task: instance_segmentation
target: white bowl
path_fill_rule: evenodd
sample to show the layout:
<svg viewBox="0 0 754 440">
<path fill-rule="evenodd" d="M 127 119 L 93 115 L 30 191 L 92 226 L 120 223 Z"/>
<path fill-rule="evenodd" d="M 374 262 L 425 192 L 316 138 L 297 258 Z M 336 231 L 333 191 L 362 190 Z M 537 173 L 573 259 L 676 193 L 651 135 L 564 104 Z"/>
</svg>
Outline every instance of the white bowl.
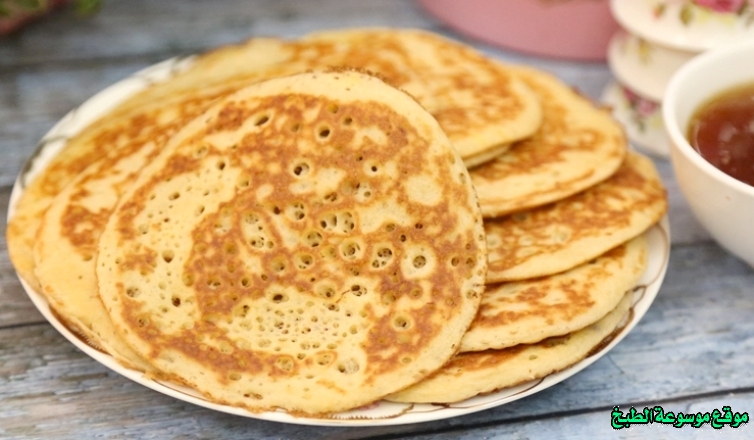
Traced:
<svg viewBox="0 0 754 440">
<path fill-rule="evenodd" d="M 671 160 L 679 187 L 695 216 L 719 244 L 754 268 L 754 187 L 735 179 L 716 168 L 697 153 L 687 140 L 686 133 L 690 119 L 699 106 L 718 94 L 738 85 L 754 83 L 754 42 L 748 41 L 743 44 L 732 45 L 709 51 L 693 59 L 680 68 L 671 80 L 664 98 L 662 111 L 665 128 L 671 141 Z"/>
<path fill-rule="evenodd" d="M 621 83 L 626 85 L 644 97 L 658 102 L 662 100 L 667 84 L 674 73 L 684 64 L 696 55 L 696 52 L 683 51 L 659 45 L 636 35 L 619 30 L 611 39 L 608 51 L 608 63 L 613 74 Z"/>
<path fill-rule="evenodd" d="M 613 81 L 603 90 L 601 101 L 611 108 L 613 117 L 623 126 L 630 143 L 638 149 L 657 157 L 664 158 L 669 157 L 669 142 L 663 126 L 662 115 L 659 102 L 644 98 L 630 88 L 617 82 Z"/>
<path fill-rule="evenodd" d="M 699 52 L 744 39 L 750 40 L 754 39 L 754 4 L 748 0 L 734 0 L 723 2 L 692 0 L 611 0 L 610 5 L 613 15 L 620 25 L 632 33 L 657 44 L 685 51 Z M 737 10 L 728 12 L 729 7 Z"/>
</svg>

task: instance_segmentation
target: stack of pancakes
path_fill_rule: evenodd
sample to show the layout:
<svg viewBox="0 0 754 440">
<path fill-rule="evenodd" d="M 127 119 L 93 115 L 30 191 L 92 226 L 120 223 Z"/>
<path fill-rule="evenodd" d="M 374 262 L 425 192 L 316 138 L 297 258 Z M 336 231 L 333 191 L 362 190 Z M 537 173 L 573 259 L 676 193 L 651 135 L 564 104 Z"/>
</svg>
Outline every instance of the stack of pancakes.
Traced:
<svg viewBox="0 0 754 440">
<path fill-rule="evenodd" d="M 290 41 L 260 38 L 200 55 L 188 68 L 136 94 L 78 133 L 25 188 L 7 228 L 9 252 L 20 277 L 45 297 L 61 323 L 126 367 L 194 388 L 211 401 L 259 411 L 282 409 L 294 414 L 319 415 L 352 409 L 380 399 L 409 402 L 452 402 L 538 378 L 572 365 L 614 332 L 631 306 L 629 294 L 646 267 L 647 247 L 643 235 L 667 210 L 665 191 L 651 161 L 628 150 L 623 132 L 610 115 L 546 72 L 498 63 L 463 45 L 426 32 L 411 30 L 363 29 L 318 33 Z"/>
</svg>

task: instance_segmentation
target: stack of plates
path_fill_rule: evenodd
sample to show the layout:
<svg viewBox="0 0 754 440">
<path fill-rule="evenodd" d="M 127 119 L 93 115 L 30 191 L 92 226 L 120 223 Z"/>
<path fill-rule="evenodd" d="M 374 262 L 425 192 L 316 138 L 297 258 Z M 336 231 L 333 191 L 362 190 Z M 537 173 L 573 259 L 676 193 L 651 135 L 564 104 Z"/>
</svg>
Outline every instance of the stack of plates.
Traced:
<svg viewBox="0 0 754 440">
<path fill-rule="evenodd" d="M 608 50 L 608 62 L 615 79 L 604 91 L 603 100 L 613 107 L 615 117 L 623 124 L 632 143 L 652 154 L 667 158 L 669 152 L 669 144 L 663 129 L 660 107 L 666 86 L 677 69 L 696 55 L 706 50 L 744 39 L 754 39 L 754 5 L 745 1 L 722 2 L 711 0 L 658 1 L 654 0 L 611 0 L 611 10 L 616 20 L 622 27 L 611 40 Z"/>
</svg>

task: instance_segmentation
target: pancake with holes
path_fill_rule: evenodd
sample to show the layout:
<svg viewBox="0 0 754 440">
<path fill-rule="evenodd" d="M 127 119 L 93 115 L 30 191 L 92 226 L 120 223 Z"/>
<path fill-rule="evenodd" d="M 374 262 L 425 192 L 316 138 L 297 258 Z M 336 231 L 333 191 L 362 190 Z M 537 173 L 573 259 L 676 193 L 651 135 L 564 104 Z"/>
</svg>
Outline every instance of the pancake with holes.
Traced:
<svg viewBox="0 0 754 440">
<path fill-rule="evenodd" d="M 166 139 L 190 117 L 204 111 L 211 102 L 252 83 L 265 79 L 330 66 L 352 66 L 376 72 L 393 85 L 408 91 L 436 117 L 468 165 L 478 164 L 502 152 L 513 142 L 531 135 L 541 124 L 541 107 L 534 93 L 505 66 L 489 59 L 463 45 L 426 32 L 410 30 L 371 29 L 338 31 L 314 34 L 299 40 L 286 41 L 270 38 L 256 38 L 241 44 L 223 47 L 191 59 L 189 63 L 179 63 L 170 78 L 156 83 L 122 103 L 68 142 L 63 150 L 25 189 L 9 222 L 7 236 L 10 257 L 20 276 L 36 290 L 42 290 L 34 272 L 34 244 L 41 219 L 57 194 L 89 165 L 105 155 L 108 159 L 99 170 L 120 166 L 118 160 L 132 161 L 132 154 L 148 158 L 151 152 L 142 152 L 141 148 L 159 149 Z M 106 180 L 101 187 L 106 193 L 102 198 L 119 197 L 110 190 L 129 180 L 130 172 L 119 176 L 87 177 L 86 182 L 99 177 Z M 114 179 L 121 179 L 117 186 L 109 182 Z"/>
<path fill-rule="evenodd" d="M 375 28 L 321 32 L 304 37 L 298 42 L 305 53 L 316 56 L 321 64 L 335 63 L 367 69 L 378 73 L 391 83 L 413 95 L 437 120 L 469 168 L 491 160 L 506 151 L 512 143 L 529 137 L 538 130 L 542 122 L 542 107 L 536 94 L 513 71 L 511 67 L 492 59 L 465 45 L 426 31 L 386 29 Z"/>
<path fill-rule="evenodd" d="M 574 365 L 590 355 L 592 351 L 602 346 L 622 329 L 631 306 L 632 294 L 628 293 L 622 298 L 618 306 L 597 322 L 585 328 L 563 336 L 550 338 L 534 344 L 524 344 L 500 350 L 491 350 L 459 354 L 441 369 L 425 380 L 406 389 L 386 397 L 389 401 L 416 403 L 449 403 L 461 401 L 479 395 L 486 394 L 544 377 Z"/>
<path fill-rule="evenodd" d="M 442 366 L 455 352 L 479 305 L 486 269 L 486 252 L 481 216 L 466 168 L 435 120 L 413 98 L 372 76 L 350 71 L 293 75 L 259 83 L 224 99 L 179 132 L 120 200 L 99 240 L 97 272 L 101 297 L 118 331 L 139 354 L 174 380 L 193 386 L 210 400 L 258 411 L 282 408 L 294 413 L 321 414 L 358 407 L 412 384 Z"/>
<path fill-rule="evenodd" d="M 294 71 L 305 70 L 318 65 L 342 64 L 345 60 L 377 70 L 429 101 L 432 97 L 417 74 L 398 62 L 389 63 L 404 47 L 395 44 L 398 35 L 416 36 L 415 32 L 374 32 L 369 35 L 380 34 L 384 53 L 381 57 L 360 55 L 354 40 L 344 48 L 338 39 L 319 42 L 297 43 L 271 39 L 255 39 L 243 44 L 221 48 L 197 58 L 188 70 L 178 74 L 165 83 L 157 84 L 127 101 L 101 122 L 73 140 L 44 176 L 27 191 L 23 198 L 38 196 L 33 215 L 14 216 L 15 231 L 26 231 L 27 239 L 19 246 L 10 246 L 15 249 L 34 244 L 33 265 L 29 262 L 18 264 L 23 275 L 32 270 L 39 288 L 64 323 L 87 342 L 110 353 L 128 366 L 143 365 L 120 341 L 103 311 L 96 288 L 94 265 L 96 258 L 96 243 L 106 220 L 124 189 L 145 164 L 151 161 L 167 140 L 176 130 L 204 110 L 213 101 L 249 82 Z M 33 243 L 29 231 L 37 230 L 38 217 L 55 192 L 70 178 L 74 179 L 61 194 L 57 195 L 42 219 L 40 231 Z M 82 171 L 82 166 L 107 149 L 106 156 Z M 202 82 L 201 94 L 195 92 L 196 84 Z M 60 181 L 59 185 L 50 185 L 53 176 Z M 76 257 L 63 259 L 57 257 L 62 253 Z M 103 148 L 108 142 L 117 146 L 112 149 Z M 40 195 L 36 190 L 43 188 L 46 192 Z M 78 161 L 68 160 L 69 155 Z"/>
<path fill-rule="evenodd" d="M 115 331 L 99 297 L 95 273 L 97 242 L 107 220 L 123 192 L 147 163 L 154 159 L 170 137 L 181 127 L 205 111 L 213 101 L 239 88 L 247 80 L 259 74 L 260 68 L 271 69 L 282 46 L 282 40 L 258 38 L 241 46 L 229 46 L 194 59 L 190 70 L 178 74 L 170 84 L 156 85 L 130 99 L 71 141 L 60 156 L 55 158 L 47 171 L 28 188 L 29 199 L 22 198 L 22 204 L 36 195 L 38 211 L 42 211 L 44 199 L 51 203 L 42 217 L 33 244 L 33 272 L 38 288 L 62 323 L 91 346 L 110 354 L 122 364 L 130 368 L 153 373 L 153 369 L 124 342 Z M 258 61 L 251 67 L 236 66 L 232 60 L 247 58 Z M 14 219 L 15 224 L 32 228 L 30 215 Z M 205 83 L 200 92 L 187 93 L 189 86 L 201 81 Z M 228 71 L 233 71 L 236 76 L 228 78 Z M 93 162 L 85 168 L 80 169 L 86 162 Z M 95 161 L 93 155 L 104 156 Z M 54 190 L 60 191 L 54 198 Z"/>
<path fill-rule="evenodd" d="M 471 171 L 472 181 L 477 191 L 483 214 L 486 218 L 499 217 L 510 213 L 529 209 L 568 197 L 606 179 L 616 171 L 622 162 L 627 150 L 627 143 L 622 129 L 606 110 L 599 108 L 558 79 L 547 73 L 524 67 L 516 67 L 515 72 L 538 96 L 543 107 L 544 119 L 541 127 L 535 135 L 514 145 L 505 153 Z"/>
<path fill-rule="evenodd" d="M 661 219 L 667 210 L 666 192 L 659 175 L 651 160 L 637 153 L 630 152 L 617 172 L 604 182 L 563 200 L 528 211 L 485 221 L 489 260 L 487 283 L 522 280 L 554 274 L 576 267 L 639 235 Z"/>
<path fill-rule="evenodd" d="M 253 39 L 247 43 L 220 49 L 203 56 L 202 68 L 192 68 L 186 75 L 178 75 L 156 91 L 131 101 L 129 108 L 160 97 L 192 93 L 198 83 L 237 84 L 315 69 L 344 67 L 368 70 L 390 84 L 407 92 L 420 102 L 438 121 L 468 166 L 474 166 L 490 160 L 505 151 L 513 142 L 527 138 L 538 130 L 542 122 L 542 106 L 536 94 L 509 66 L 492 59 L 465 45 L 429 32 L 411 29 L 357 28 L 312 33 L 277 46 L 276 40 L 265 45 L 265 49 L 275 51 L 275 55 L 263 56 L 268 61 L 255 70 L 242 65 L 253 57 L 259 57 L 259 44 Z M 242 74 L 231 74 L 238 69 Z"/>
<path fill-rule="evenodd" d="M 241 46 L 233 46 L 192 58 L 191 63 L 177 63 L 171 73 L 176 75 L 168 82 L 160 82 L 145 75 L 136 75 L 129 79 L 130 85 L 140 84 L 147 88 L 124 102 L 116 102 L 118 98 L 111 94 L 109 102 L 99 98 L 72 112 L 72 127 L 82 123 L 86 115 L 95 111 L 103 114 L 68 140 L 62 148 L 39 173 L 32 175 L 25 173 L 22 177 L 23 192 L 13 208 L 6 232 L 9 255 L 17 272 L 23 280 L 40 293 L 45 294 L 35 275 L 34 248 L 40 223 L 55 197 L 83 171 L 100 160 L 98 167 L 108 173 L 107 168 L 145 148 L 150 149 L 157 148 L 183 124 L 205 111 L 211 102 L 257 79 L 261 70 L 268 71 L 281 61 L 283 42 L 277 39 L 257 38 Z M 126 176 L 112 176 L 125 182 L 132 177 Z M 104 181 L 103 191 L 109 191 L 111 185 Z M 86 252 L 91 253 L 91 245 L 88 241 Z M 95 211 L 92 216 L 105 215 Z M 228 72 L 233 72 L 233 78 L 228 78 Z M 59 142 L 56 136 L 50 142 Z"/>
<path fill-rule="evenodd" d="M 535 343 L 550 337 L 559 336 L 579 330 L 599 320 L 615 307 L 625 293 L 634 287 L 644 271 L 647 263 L 647 246 L 645 237 L 641 235 L 590 261 L 560 274 L 516 282 L 487 286 L 477 315 L 461 342 L 461 352 L 507 348 L 515 345 Z"/>
</svg>

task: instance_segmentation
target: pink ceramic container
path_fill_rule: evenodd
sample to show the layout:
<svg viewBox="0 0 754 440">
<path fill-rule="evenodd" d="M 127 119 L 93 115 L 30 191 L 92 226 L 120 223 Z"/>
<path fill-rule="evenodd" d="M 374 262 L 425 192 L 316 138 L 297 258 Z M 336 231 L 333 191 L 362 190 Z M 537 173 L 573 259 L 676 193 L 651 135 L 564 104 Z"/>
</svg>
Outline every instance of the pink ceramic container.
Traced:
<svg viewBox="0 0 754 440">
<path fill-rule="evenodd" d="M 533 54 L 561 58 L 588 60 L 605 60 L 609 41 L 618 26 L 611 14 L 608 0 L 417 0 L 425 9 L 454 29 L 469 36 L 497 45 Z"/>
</svg>

